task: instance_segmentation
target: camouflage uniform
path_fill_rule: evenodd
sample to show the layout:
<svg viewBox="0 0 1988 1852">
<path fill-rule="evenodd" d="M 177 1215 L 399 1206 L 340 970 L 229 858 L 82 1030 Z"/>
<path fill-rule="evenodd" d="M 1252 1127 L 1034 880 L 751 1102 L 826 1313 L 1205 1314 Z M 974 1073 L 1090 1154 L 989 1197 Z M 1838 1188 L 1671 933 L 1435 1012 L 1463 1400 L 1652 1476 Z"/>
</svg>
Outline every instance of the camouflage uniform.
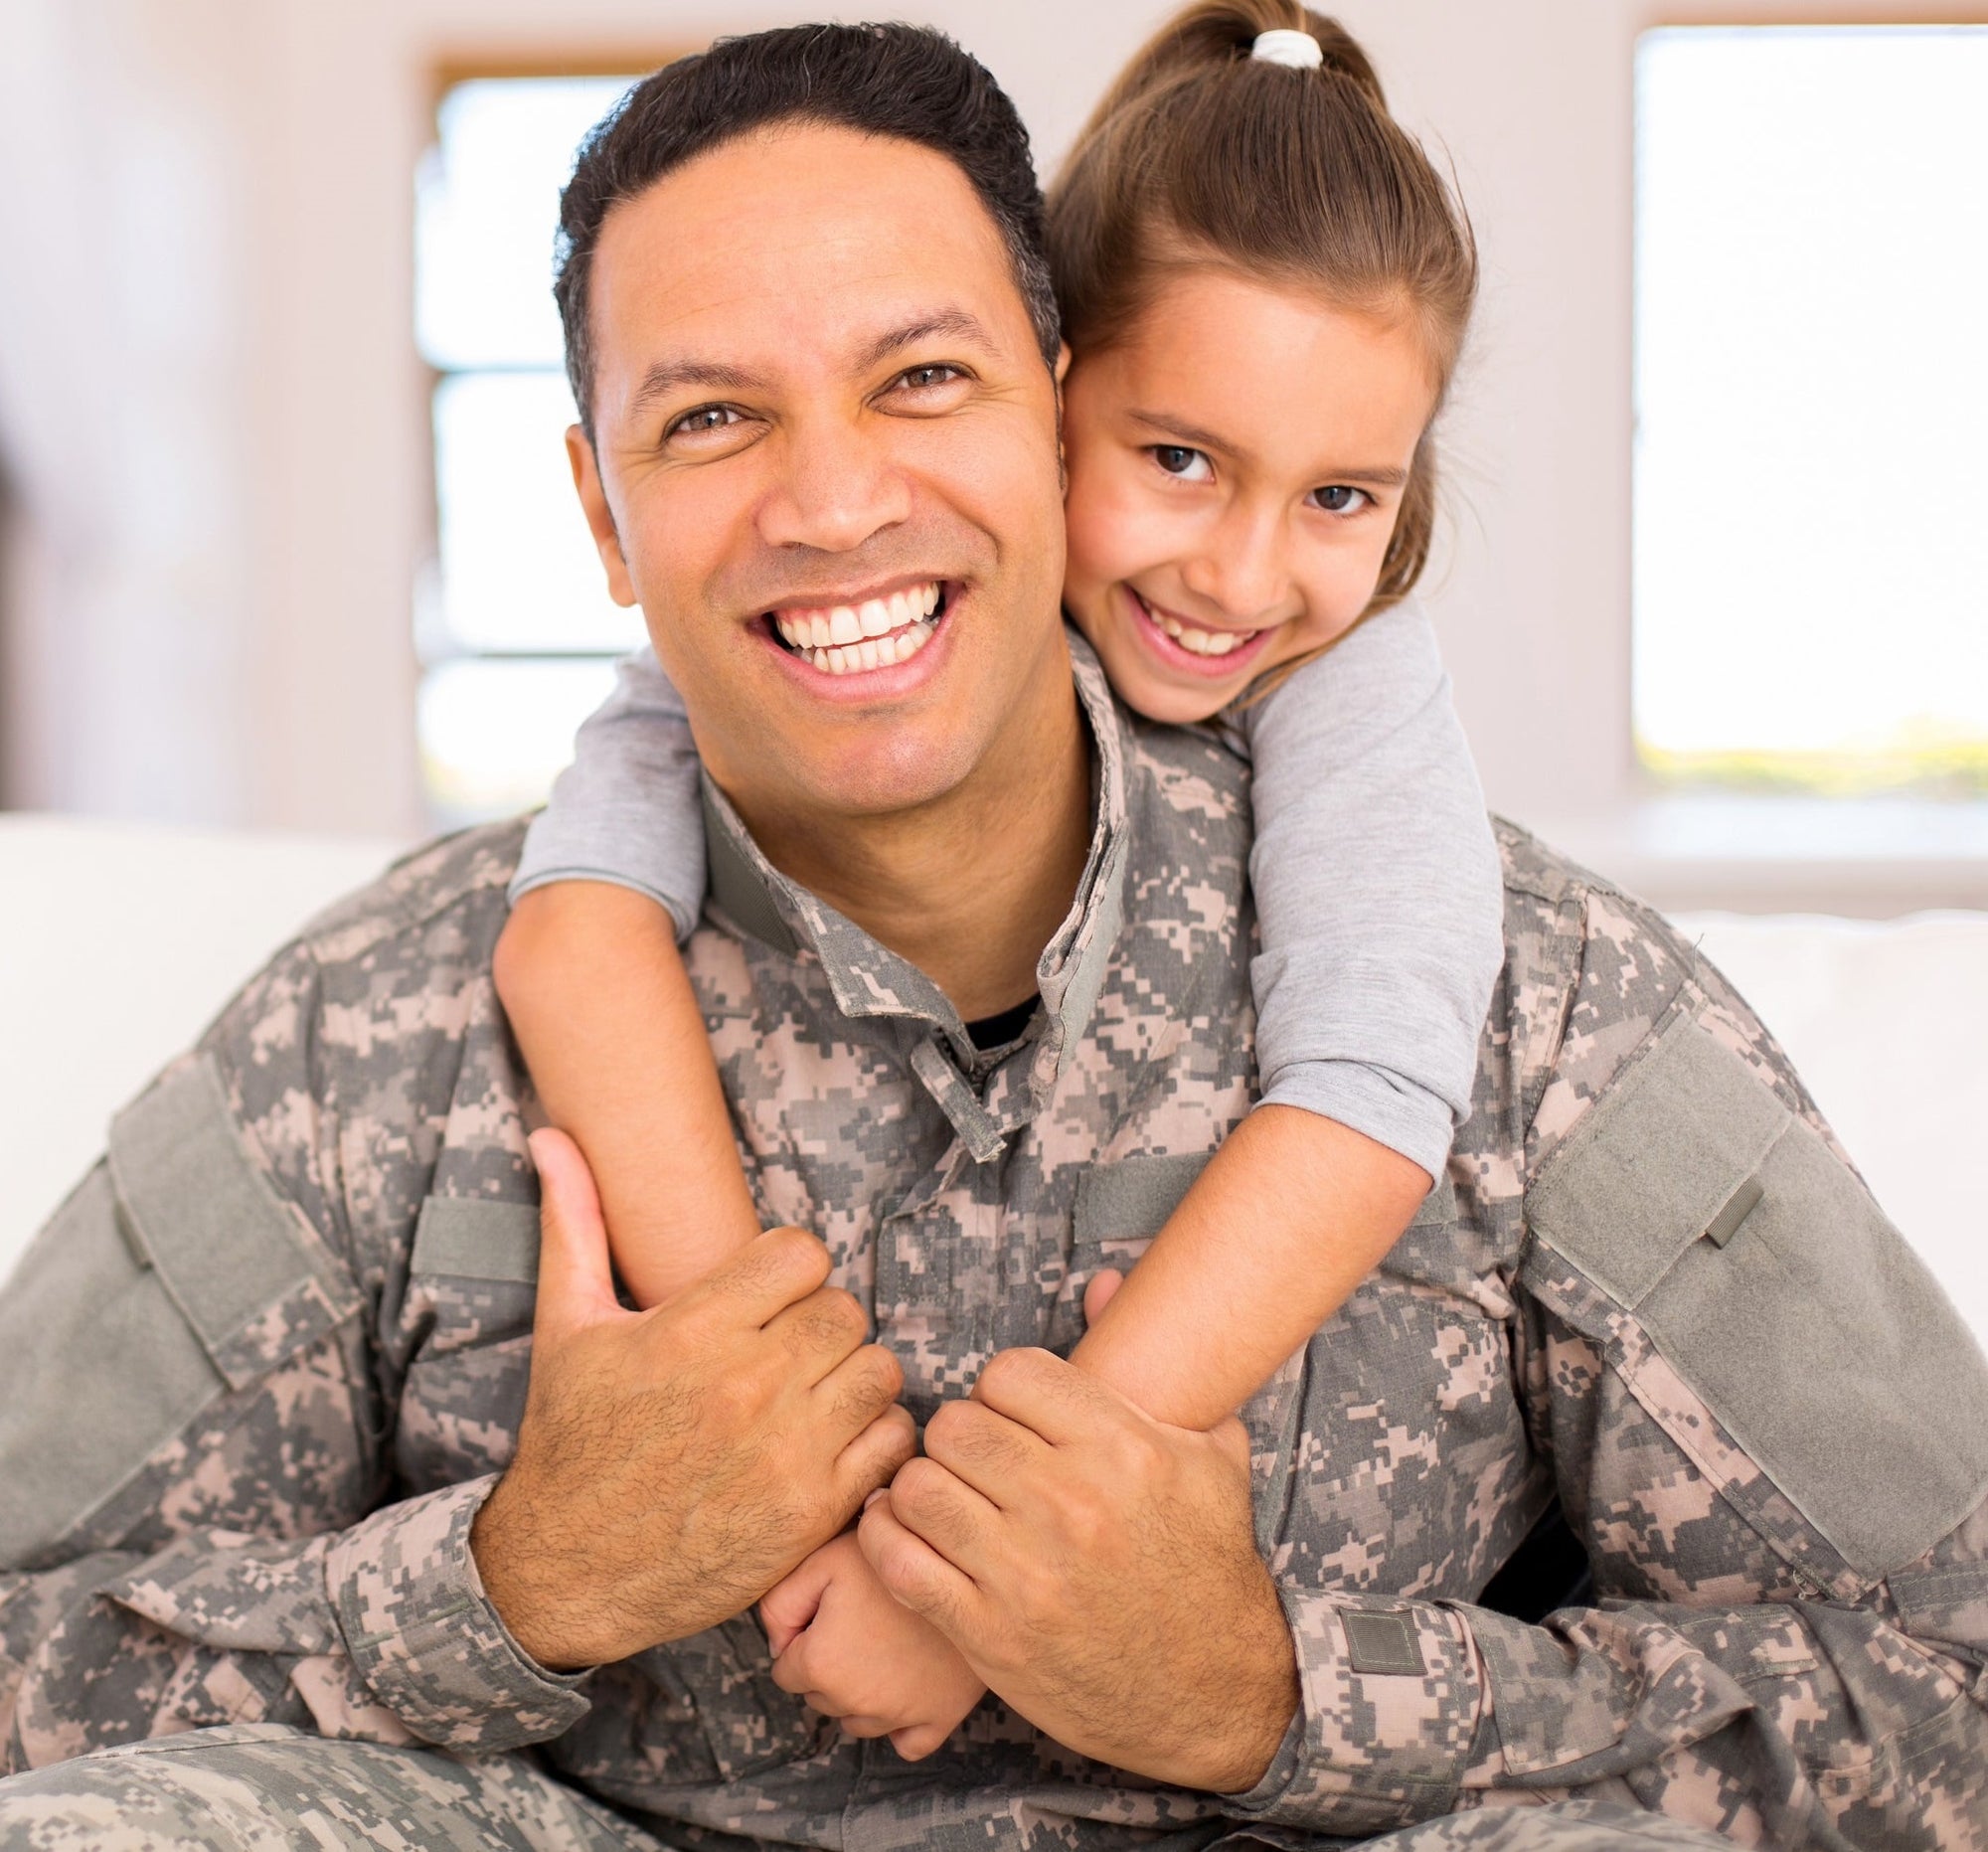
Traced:
<svg viewBox="0 0 1988 1852">
<path fill-rule="evenodd" d="M 1747 1843 L 1988 1848 L 1988 1373 L 1969 1337 L 1865 1194 L 1771 1040 L 1725 982 L 1649 912 L 1506 830 L 1508 962 L 1484 1037 L 1473 1110 L 1445 1177 L 1386 1264 L 1249 1406 L 1259 1538 L 1291 1618 L 1304 1704 L 1264 1780 L 1240 1797 L 1173 1791 L 1074 1757 L 990 1698 L 923 1764 L 840 1736 L 776 1686 L 752 1616 L 580 1677 L 551 1676 L 521 1655 L 483 1596 L 466 1543 L 470 1519 L 511 1452 L 528 1378 L 537 1193 L 523 1138 L 536 1112 L 488 975 L 521 829 L 509 824 L 435 844 L 306 929 L 113 1127 L 107 1156 L 39 1238 L 0 1305 L 0 1846 L 204 1843 L 222 1813 L 275 1784 L 308 1807 L 329 1760 L 317 1843 L 446 1843 L 473 1818 L 485 1844 L 1206 1845 L 1228 1834 L 1289 1848 L 1332 1835 L 1422 1847 Z M 1016 1047 L 980 1054 L 930 982 L 765 865 L 722 799 L 712 799 L 713 904 L 687 951 L 762 1214 L 815 1229 L 899 1357 L 921 1420 L 1004 1346 L 1073 1342 L 1086 1278 L 1133 1260 L 1252 1098 L 1246 772 L 1213 741 L 1124 719 L 1081 654 L 1077 678 L 1096 737 L 1097 826 L 1077 909 L 1041 964 L 1046 1013 Z M 1556 1500 L 1591 1561 L 1593 1600 L 1533 1625 L 1473 1603 Z"/>
</svg>

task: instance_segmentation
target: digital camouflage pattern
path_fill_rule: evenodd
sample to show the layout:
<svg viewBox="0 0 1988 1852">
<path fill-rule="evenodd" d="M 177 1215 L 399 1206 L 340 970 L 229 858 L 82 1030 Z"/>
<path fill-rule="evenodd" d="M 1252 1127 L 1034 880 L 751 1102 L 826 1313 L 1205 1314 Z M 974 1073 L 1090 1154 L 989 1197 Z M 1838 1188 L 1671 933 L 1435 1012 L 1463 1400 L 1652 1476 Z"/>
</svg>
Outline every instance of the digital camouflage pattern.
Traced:
<svg viewBox="0 0 1988 1852">
<path fill-rule="evenodd" d="M 1717 1358 L 1653 1340 L 1629 1298 L 1574 1257 L 1617 1254 L 1670 1184 L 1607 1174 L 1592 1130 L 1629 1105 L 1671 1123 L 1662 1051 L 1691 1035 L 1821 1174 L 1816 1224 L 1871 1245 L 1869 1201 L 1773 1043 L 1739 997 L 1656 916 L 1506 829 L 1508 962 L 1484 1037 L 1473 1110 L 1440 1186 L 1385 1265 L 1249 1406 L 1259 1538 L 1291 1616 L 1305 1702 L 1260 1785 L 1231 1798 L 1167 1790 L 1072 1756 L 990 1697 L 927 1762 L 841 1737 L 776 1686 L 752 1616 L 577 1679 L 549 1676 L 521 1656 L 480 1592 L 467 1526 L 512 1450 L 529 1372 L 536 1188 L 524 1138 L 537 1113 L 489 980 L 521 825 L 437 843 L 306 928 L 113 1131 L 109 1157 L 47 1230 L 0 1301 L 0 1845 L 113 1844 L 64 1820 L 55 1797 L 243 1782 L 296 1732 L 359 1743 L 407 1844 L 425 1806 L 553 1807 L 521 1795 L 547 1773 L 674 1845 L 786 1841 L 825 1847 L 1314 1844 L 1323 1835 L 1416 1847 L 1759 1844 L 1988 1848 L 1988 1513 L 1903 1476 L 1882 1501 L 1908 1554 L 1877 1565 L 1839 1519 L 1855 1491 L 1799 1453 L 1777 1476 L 1740 1439 L 1788 1380 L 1835 1395 L 1859 1377 L 1857 1357 L 1773 1356 L 1758 1385 L 1714 1395 Z M 1212 740 L 1126 720 L 1081 652 L 1077 677 L 1098 744 L 1099 820 L 1077 911 L 1042 962 L 1046 1014 L 1016 1048 L 980 1056 L 930 982 L 765 866 L 721 798 L 713 800 L 713 908 L 687 949 L 763 1216 L 813 1228 L 901 1360 L 920 1420 L 1004 1346 L 1074 1342 L 1086 1279 L 1135 1258 L 1251 1099 L 1247 772 Z M 1556 1497 L 1592 1561 L 1595 1601 L 1532 1626 L 1472 1603 Z M 49 1386 L 100 1307 L 149 1293 L 178 1350 L 119 1350 L 69 1395 Z M 1948 1329 L 1905 1330 L 1878 1267 L 1870 1320 L 1945 1370 L 1958 1406 L 1984 1393 L 1980 1355 Z M 76 1765 L 88 1752 L 226 1725 L 262 1730 Z M 1608 1212 L 1543 1234 L 1539 1208 L 1555 1188 Z M 1767 1325 L 1806 1332 L 1794 1274 Z M 1852 1410 L 1850 1422 L 1910 1455 L 1914 1435 Z"/>
</svg>

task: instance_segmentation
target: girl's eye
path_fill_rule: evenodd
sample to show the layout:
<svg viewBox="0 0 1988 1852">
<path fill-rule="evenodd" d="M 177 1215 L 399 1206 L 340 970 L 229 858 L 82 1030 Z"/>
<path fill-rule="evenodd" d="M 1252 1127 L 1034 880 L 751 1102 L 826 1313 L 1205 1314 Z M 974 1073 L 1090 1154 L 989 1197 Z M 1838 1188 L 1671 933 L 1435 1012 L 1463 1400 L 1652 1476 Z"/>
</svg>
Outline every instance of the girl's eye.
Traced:
<svg viewBox="0 0 1988 1852">
<path fill-rule="evenodd" d="M 1314 491 L 1315 500 L 1325 511 L 1335 514 L 1350 514 L 1369 504 L 1373 498 L 1365 491 L 1345 485 L 1332 485 Z"/>
<path fill-rule="evenodd" d="M 1206 455 L 1198 450 L 1186 446 L 1164 445 L 1151 446 L 1150 452 L 1163 471 L 1177 479 L 1197 482 L 1212 480 L 1212 468 Z"/>
<path fill-rule="evenodd" d="M 692 411 L 673 422 L 665 436 L 672 437 L 683 435 L 697 436 L 721 430 L 734 423 L 742 421 L 741 415 L 731 408 L 723 406 L 708 406 Z"/>
</svg>

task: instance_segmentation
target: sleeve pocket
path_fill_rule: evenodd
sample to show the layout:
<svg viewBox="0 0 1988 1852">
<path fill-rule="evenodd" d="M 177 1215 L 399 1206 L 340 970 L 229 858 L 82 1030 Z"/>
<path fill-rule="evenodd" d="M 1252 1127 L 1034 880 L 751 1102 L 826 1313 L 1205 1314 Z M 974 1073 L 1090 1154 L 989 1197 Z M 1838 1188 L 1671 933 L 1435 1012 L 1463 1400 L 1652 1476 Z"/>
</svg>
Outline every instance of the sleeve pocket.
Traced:
<svg viewBox="0 0 1988 1852">
<path fill-rule="evenodd" d="M 1528 1197 L 1534 1233 L 1632 1314 L 1661 1354 L 1791 1502 L 1858 1573 L 1877 1578 L 1915 1560 L 1973 1509 L 1988 1486 L 1988 1373 L 1972 1336 L 1926 1269 L 1853 1174 L 1743 1064 L 1691 1017 L 1679 1015 L 1544 1167 Z"/>
<path fill-rule="evenodd" d="M 243 1143 L 211 1057 L 204 1056 L 171 1072 L 113 1120 L 107 1153 L 35 1240 L 0 1303 L 0 1564 L 25 1563 L 69 1535 L 209 1405 L 251 1384 L 358 1308 L 352 1282 L 308 1248 L 295 1217 Z"/>
<path fill-rule="evenodd" d="M 540 1236 L 540 1213 L 535 1205 L 484 1198 L 432 1196 L 421 1206 L 410 1263 L 409 1296 L 401 1319 L 421 1334 L 404 1381 L 393 1456 L 404 1484 L 425 1492 L 506 1467 L 511 1458 L 528 1392 Z"/>
</svg>

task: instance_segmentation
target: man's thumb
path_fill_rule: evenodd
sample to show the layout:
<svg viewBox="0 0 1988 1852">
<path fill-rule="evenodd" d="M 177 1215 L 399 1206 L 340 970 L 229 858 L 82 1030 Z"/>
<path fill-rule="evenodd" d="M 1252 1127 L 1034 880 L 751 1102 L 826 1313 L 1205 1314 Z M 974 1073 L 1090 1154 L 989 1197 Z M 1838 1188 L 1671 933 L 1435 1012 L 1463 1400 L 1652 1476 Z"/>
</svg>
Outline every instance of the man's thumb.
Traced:
<svg viewBox="0 0 1988 1852">
<path fill-rule="evenodd" d="M 582 1153 L 568 1134 L 552 1127 L 533 1132 L 528 1140 L 541 1183 L 541 1237 L 537 1312 L 539 1326 L 567 1327 L 588 1322 L 602 1312 L 616 1308 L 607 1237 L 595 1185 Z"/>
<path fill-rule="evenodd" d="M 1115 1268 L 1105 1268 L 1096 1273 L 1085 1286 L 1082 1303 L 1086 1327 L 1094 1325 L 1123 1282 L 1124 1274 Z"/>
<path fill-rule="evenodd" d="M 1209 1431 L 1209 1436 L 1247 1476 L 1250 1460 L 1250 1442 L 1248 1432 L 1242 1421 L 1233 1416 L 1226 1419 Z"/>
</svg>

